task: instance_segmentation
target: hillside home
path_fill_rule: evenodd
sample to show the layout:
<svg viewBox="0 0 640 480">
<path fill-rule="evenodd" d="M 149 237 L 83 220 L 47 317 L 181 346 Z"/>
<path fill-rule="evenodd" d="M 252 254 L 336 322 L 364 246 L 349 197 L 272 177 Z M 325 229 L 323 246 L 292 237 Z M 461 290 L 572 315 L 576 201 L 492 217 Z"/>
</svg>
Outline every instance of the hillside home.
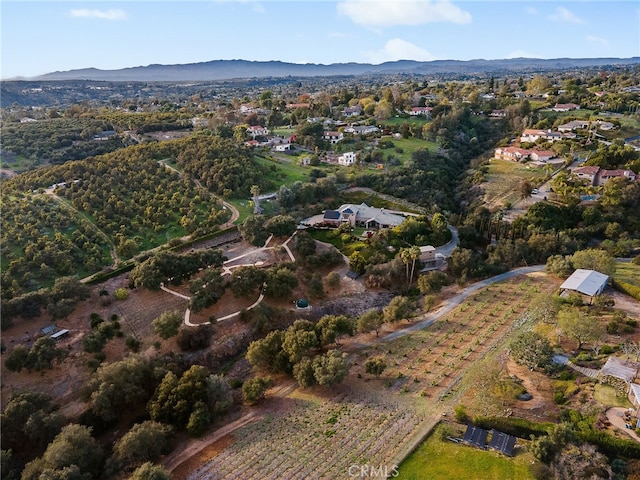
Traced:
<svg viewBox="0 0 640 480">
<path fill-rule="evenodd" d="M 576 104 L 572 103 L 562 104 L 556 103 L 554 107 L 552 107 L 552 110 L 558 112 L 564 112 L 569 111 L 576 110 L 580 109 L 580 106 Z"/>
<path fill-rule="evenodd" d="M 286 105 L 286 109 L 290 110 L 300 108 L 310 108 L 310 103 L 289 103 L 287 104 Z"/>
<path fill-rule="evenodd" d="M 506 117 L 506 111 L 504 110 L 492 110 L 489 114 L 490 117 L 497 117 L 499 118 Z"/>
<path fill-rule="evenodd" d="M 357 159 L 357 154 L 354 152 L 347 152 L 337 157 L 337 161 L 339 165 L 346 166 L 354 165 Z"/>
<path fill-rule="evenodd" d="M 564 138 L 560 132 L 554 132 L 550 130 L 529 129 L 525 129 L 522 134 L 520 138 L 520 142 L 535 142 L 540 139 L 553 142 Z"/>
<path fill-rule="evenodd" d="M 531 150 L 529 157 L 532 161 L 537 162 L 546 162 L 556 157 L 555 152 L 548 150 Z"/>
<path fill-rule="evenodd" d="M 265 127 L 261 126 L 257 125 L 259 126 L 252 126 L 248 127 L 246 133 L 252 137 L 254 139 L 258 136 L 265 136 L 269 134 L 269 130 Z"/>
<path fill-rule="evenodd" d="M 330 142 L 332 144 L 336 144 L 343 140 L 344 136 L 342 132 L 332 131 L 326 131 L 328 132 L 324 132 L 323 139 Z"/>
<path fill-rule="evenodd" d="M 530 154 L 530 150 L 523 149 L 518 147 L 510 146 L 506 147 L 501 147 L 496 149 L 493 156 L 497 159 L 513 161 L 519 162 L 524 160 L 528 158 Z"/>
<path fill-rule="evenodd" d="M 343 115 L 346 117 L 356 117 L 362 115 L 363 111 L 362 107 L 359 104 L 354 106 L 345 108 L 343 111 Z"/>
<path fill-rule="evenodd" d="M 292 145 L 289 143 L 281 143 L 283 144 L 274 145 L 273 149 L 278 152 L 284 152 L 291 151 L 292 149 Z"/>
<path fill-rule="evenodd" d="M 580 129 L 585 129 L 589 127 L 590 123 L 589 121 L 579 120 L 573 120 L 557 127 L 558 131 L 563 132 L 567 132 L 574 131 Z"/>
<path fill-rule="evenodd" d="M 432 108 L 430 107 L 413 107 L 412 109 L 407 112 L 410 116 L 417 116 L 424 115 L 427 119 L 430 118 Z"/>
<path fill-rule="evenodd" d="M 346 133 L 350 133 L 358 135 L 366 135 L 373 134 L 379 132 L 379 130 L 376 126 L 366 125 L 364 126 L 350 126 L 345 128 L 344 131 Z"/>
<path fill-rule="evenodd" d="M 633 171 L 624 169 L 608 170 L 602 169 L 598 166 L 585 166 L 574 169 L 572 173 L 582 179 L 586 179 L 591 186 L 599 186 L 603 185 L 613 178 L 624 178 L 630 181 L 635 181 L 638 177 Z"/>
<path fill-rule="evenodd" d="M 323 218 L 323 222 L 338 226 L 343 223 L 348 223 L 354 227 L 360 226 L 369 229 L 391 228 L 401 224 L 406 219 L 403 216 L 385 211 L 386 210 L 368 206 L 364 203 L 359 205 L 351 204 L 344 204 L 336 210 L 328 210 L 324 212 Z"/>
</svg>

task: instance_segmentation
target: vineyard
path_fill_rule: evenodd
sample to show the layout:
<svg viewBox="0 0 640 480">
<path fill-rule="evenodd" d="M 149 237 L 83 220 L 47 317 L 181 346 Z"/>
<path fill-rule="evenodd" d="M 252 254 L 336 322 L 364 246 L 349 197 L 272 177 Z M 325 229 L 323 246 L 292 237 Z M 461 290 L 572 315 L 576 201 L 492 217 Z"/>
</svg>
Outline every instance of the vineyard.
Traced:
<svg viewBox="0 0 640 480">
<path fill-rule="evenodd" d="M 329 398 L 322 393 L 298 390 L 282 400 L 285 406 L 236 432 L 230 445 L 190 474 L 189 479 L 316 478 L 346 478 L 350 465 L 397 465 L 420 442 L 437 422 L 443 413 L 451 409 L 457 396 L 461 391 L 462 377 L 488 350 L 499 347 L 513 329 L 520 327 L 525 320 L 527 307 L 536 296 L 552 292 L 557 285 L 544 276 L 521 277 L 492 286 L 471 295 L 467 301 L 428 328 L 390 342 L 381 342 L 351 355 L 353 367 L 345 385 Z M 379 380 L 364 373 L 364 361 L 373 354 L 385 356 L 388 368 Z"/>
</svg>

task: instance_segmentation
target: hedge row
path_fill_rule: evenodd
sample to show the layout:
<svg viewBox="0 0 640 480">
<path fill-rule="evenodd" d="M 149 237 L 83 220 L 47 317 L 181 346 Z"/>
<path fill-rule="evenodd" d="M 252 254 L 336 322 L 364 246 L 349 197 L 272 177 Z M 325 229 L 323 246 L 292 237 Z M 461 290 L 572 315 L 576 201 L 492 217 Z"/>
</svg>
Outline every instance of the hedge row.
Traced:
<svg viewBox="0 0 640 480">
<path fill-rule="evenodd" d="M 640 444 L 630 439 L 625 439 L 617 438 L 605 432 L 591 429 L 587 431 L 578 431 L 578 437 L 583 441 L 595 445 L 601 453 L 605 454 L 610 458 L 620 458 L 618 457 L 640 459 Z"/>
<path fill-rule="evenodd" d="M 550 429 L 555 424 L 548 422 L 532 422 L 522 418 L 510 417 L 475 417 L 473 420 L 474 425 L 489 430 L 494 429 L 501 432 L 521 438 L 529 440 L 531 435 L 536 436 L 547 435 Z"/>
<path fill-rule="evenodd" d="M 613 287 L 619 291 L 632 297 L 640 301 L 640 287 L 631 284 L 614 278 L 613 277 L 612 282 Z"/>
</svg>

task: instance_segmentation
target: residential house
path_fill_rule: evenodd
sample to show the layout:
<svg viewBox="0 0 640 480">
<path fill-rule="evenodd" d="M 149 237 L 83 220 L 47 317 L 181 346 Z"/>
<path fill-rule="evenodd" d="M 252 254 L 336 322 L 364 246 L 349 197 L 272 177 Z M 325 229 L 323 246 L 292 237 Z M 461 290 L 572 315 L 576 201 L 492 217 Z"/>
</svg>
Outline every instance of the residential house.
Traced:
<svg viewBox="0 0 640 480">
<path fill-rule="evenodd" d="M 489 114 L 490 117 L 497 117 L 499 118 L 506 117 L 506 110 L 492 110 Z"/>
<path fill-rule="evenodd" d="M 490 92 L 491 93 L 487 93 L 480 96 L 483 100 L 488 101 L 494 100 L 496 97 L 494 93 Z"/>
<path fill-rule="evenodd" d="M 529 155 L 530 159 L 535 162 L 540 162 L 544 163 L 556 157 L 555 152 L 548 150 L 532 150 Z"/>
<path fill-rule="evenodd" d="M 254 139 L 258 136 L 265 136 L 269 134 L 269 132 L 268 128 L 262 126 L 256 125 L 258 126 L 252 126 L 248 127 L 246 133 L 252 137 Z"/>
<path fill-rule="evenodd" d="M 625 178 L 630 181 L 636 181 L 637 175 L 633 171 L 629 170 L 622 169 L 610 170 L 600 169 L 598 176 L 598 185 L 603 185 L 609 180 L 613 178 Z"/>
<path fill-rule="evenodd" d="M 241 104 L 239 108 L 239 113 L 244 114 L 248 114 L 254 112 L 254 107 L 250 104 Z"/>
<path fill-rule="evenodd" d="M 520 142 L 535 142 L 540 139 L 553 142 L 562 139 L 563 135 L 559 132 L 554 132 L 550 130 L 529 129 L 525 129 L 522 134 L 520 138 Z"/>
<path fill-rule="evenodd" d="M 536 162 L 546 162 L 555 157 L 555 152 L 551 151 L 535 150 L 530 150 L 512 146 L 504 147 L 499 148 L 494 151 L 494 158 L 505 160 L 521 162 L 521 161 L 532 160 Z"/>
<path fill-rule="evenodd" d="M 291 151 L 292 149 L 292 144 L 290 143 L 282 143 L 280 144 L 274 145 L 273 149 L 278 152 L 282 152 Z"/>
<path fill-rule="evenodd" d="M 431 107 L 413 107 L 412 109 L 407 112 L 410 116 L 418 116 L 423 115 L 428 119 L 430 118 L 432 109 Z"/>
<path fill-rule="evenodd" d="M 323 222 L 337 226 L 343 223 L 348 223 L 354 227 L 359 226 L 369 229 L 391 228 L 404 222 L 405 218 L 401 215 L 389 212 L 384 209 L 374 208 L 363 203 L 359 205 L 351 204 L 344 204 L 336 210 L 328 210 L 324 212 L 323 218 Z"/>
<path fill-rule="evenodd" d="M 615 126 L 614 124 L 610 122 L 599 120 L 596 122 L 598 126 L 598 129 L 607 131 L 612 130 L 616 127 Z"/>
<path fill-rule="evenodd" d="M 633 171 L 624 169 L 608 170 L 602 169 L 598 166 L 585 166 L 574 169 L 572 173 L 582 179 L 587 179 L 590 185 L 595 186 L 599 186 L 603 185 L 613 178 L 624 178 L 630 181 L 635 181 L 638 177 Z"/>
<path fill-rule="evenodd" d="M 345 128 L 344 131 L 346 133 L 350 133 L 358 135 L 366 135 L 373 134 L 379 132 L 379 129 L 375 126 L 367 125 L 362 126 L 350 126 Z"/>
<path fill-rule="evenodd" d="M 332 144 L 336 144 L 343 140 L 344 136 L 342 132 L 332 131 L 326 131 L 323 136 L 324 140 L 328 141 Z"/>
<path fill-rule="evenodd" d="M 556 103 L 554 107 L 552 107 L 551 111 L 562 112 L 576 110 L 580 109 L 580 106 L 576 104 L 572 103 L 562 104 Z"/>
<path fill-rule="evenodd" d="M 338 157 L 337 161 L 339 165 L 346 166 L 354 165 L 357 159 L 357 154 L 354 152 L 346 152 Z"/>
<path fill-rule="evenodd" d="M 597 178 L 600 168 L 601 167 L 595 166 L 586 166 L 582 167 L 579 167 L 573 170 L 572 173 L 581 179 L 586 179 L 591 186 L 597 185 Z"/>
<path fill-rule="evenodd" d="M 573 120 L 557 127 L 558 131 L 563 132 L 567 132 L 574 131 L 580 129 L 585 129 L 589 127 L 590 123 L 589 121 L 579 120 Z"/>
<path fill-rule="evenodd" d="M 300 108 L 310 108 L 310 103 L 289 103 L 287 104 L 286 105 L 286 109 L 290 110 Z"/>
<path fill-rule="evenodd" d="M 513 161 L 519 162 L 527 159 L 530 154 L 530 150 L 523 149 L 518 147 L 510 146 L 506 147 L 502 147 L 495 149 L 494 156 L 497 159 Z"/>
<path fill-rule="evenodd" d="M 309 156 L 305 156 L 301 157 L 298 163 L 301 166 L 309 166 L 311 163 L 311 157 Z"/>
<path fill-rule="evenodd" d="M 343 115 L 346 117 L 356 117 L 362 115 L 363 111 L 362 107 L 359 104 L 354 106 L 345 108 L 343 111 Z"/>
</svg>

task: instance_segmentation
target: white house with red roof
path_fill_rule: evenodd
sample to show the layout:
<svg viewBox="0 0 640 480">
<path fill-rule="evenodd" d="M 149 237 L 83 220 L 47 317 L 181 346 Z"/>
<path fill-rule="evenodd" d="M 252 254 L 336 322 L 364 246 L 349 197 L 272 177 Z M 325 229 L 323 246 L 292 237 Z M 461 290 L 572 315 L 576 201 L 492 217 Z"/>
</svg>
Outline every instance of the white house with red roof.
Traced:
<svg viewBox="0 0 640 480">
<path fill-rule="evenodd" d="M 547 150 L 532 150 L 529 155 L 530 159 L 535 162 L 546 162 L 556 157 L 555 151 Z"/>
<path fill-rule="evenodd" d="M 247 128 L 247 134 L 253 136 L 251 137 L 255 139 L 258 136 L 265 136 L 269 134 L 269 130 L 265 127 L 257 125 L 258 126 L 251 126 Z"/>
<path fill-rule="evenodd" d="M 610 170 L 602 169 L 598 166 L 585 166 L 574 169 L 572 173 L 582 179 L 586 179 L 593 186 L 599 186 L 603 185 L 613 178 L 624 178 L 630 181 L 634 181 L 639 178 L 632 170 L 620 169 Z"/>
<path fill-rule="evenodd" d="M 502 147 L 495 149 L 494 153 L 494 157 L 497 159 L 513 161 L 517 161 L 516 162 L 524 160 L 528 158 L 530 154 L 530 150 L 524 149 L 517 147 L 511 146 L 506 147 Z"/>
</svg>

